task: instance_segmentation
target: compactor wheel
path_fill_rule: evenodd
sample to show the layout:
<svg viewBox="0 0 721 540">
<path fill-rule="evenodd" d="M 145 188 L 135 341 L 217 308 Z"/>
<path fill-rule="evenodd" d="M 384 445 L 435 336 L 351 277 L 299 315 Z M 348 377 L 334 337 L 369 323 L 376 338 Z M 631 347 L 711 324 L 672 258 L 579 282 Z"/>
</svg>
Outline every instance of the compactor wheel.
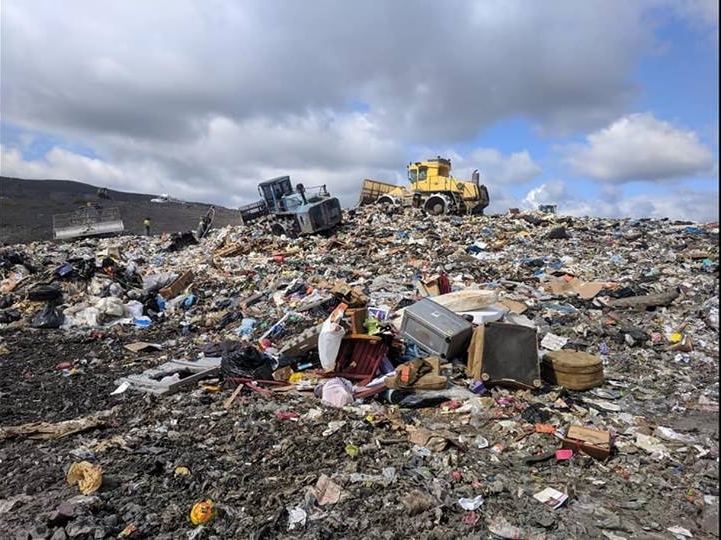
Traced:
<svg viewBox="0 0 721 540">
<path fill-rule="evenodd" d="M 377 204 L 382 205 L 395 205 L 396 203 L 395 199 L 391 196 L 383 195 L 384 196 L 380 196 L 377 200 Z"/>
<path fill-rule="evenodd" d="M 428 198 L 423 208 L 429 213 L 435 215 L 444 215 L 447 211 L 447 202 L 442 196 L 435 195 Z"/>
</svg>

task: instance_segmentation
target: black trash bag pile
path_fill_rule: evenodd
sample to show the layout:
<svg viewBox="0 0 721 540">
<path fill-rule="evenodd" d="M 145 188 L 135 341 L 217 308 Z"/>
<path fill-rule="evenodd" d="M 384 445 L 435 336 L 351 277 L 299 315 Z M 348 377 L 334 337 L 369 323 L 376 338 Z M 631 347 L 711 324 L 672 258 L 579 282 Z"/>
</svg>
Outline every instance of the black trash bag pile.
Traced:
<svg viewBox="0 0 721 540">
<path fill-rule="evenodd" d="M 199 243 L 192 231 L 188 231 L 186 232 L 181 232 L 172 234 L 169 242 L 163 249 L 169 252 L 175 252 L 180 251 L 190 245 L 197 244 Z"/>
<path fill-rule="evenodd" d="M 276 369 L 277 364 L 274 358 L 268 355 L 263 353 L 253 346 L 247 346 L 237 342 L 224 342 L 223 352 L 221 360 L 221 373 L 224 379 L 241 378 L 248 378 L 256 380 L 272 380 L 272 373 Z"/>
<path fill-rule="evenodd" d="M 8 269 L 15 265 L 23 265 L 32 274 L 36 273 L 37 270 L 28 255 L 23 252 L 12 251 L 8 250 L 2 250 L 0 253 L 0 269 Z"/>
<path fill-rule="evenodd" d="M 35 315 L 32 322 L 32 326 L 36 328 L 59 328 L 64 323 L 65 317 L 62 311 L 51 303 L 47 303 L 41 311 Z"/>
<path fill-rule="evenodd" d="M 20 311 L 16 309 L 0 309 L 0 324 L 7 324 L 21 319 L 22 315 Z"/>
<path fill-rule="evenodd" d="M 37 285 L 28 291 L 27 295 L 27 299 L 31 301 L 38 302 L 61 303 L 62 299 L 62 290 L 54 284 L 47 285 L 41 284 L 42 285 Z"/>
</svg>

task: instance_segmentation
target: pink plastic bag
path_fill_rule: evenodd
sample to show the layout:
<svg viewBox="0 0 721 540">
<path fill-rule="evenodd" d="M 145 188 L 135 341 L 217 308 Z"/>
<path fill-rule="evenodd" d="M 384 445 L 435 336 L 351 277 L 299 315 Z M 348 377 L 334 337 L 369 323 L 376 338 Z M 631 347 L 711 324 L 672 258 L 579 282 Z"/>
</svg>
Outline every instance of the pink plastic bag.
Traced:
<svg viewBox="0 0 721 540">
<path fill-rule="evenodd" d="M 346 379 L 340 378 L 334 378 L 329 380 L 323 385 L 321 394 L 322 398 L 321 403 L 328 406 L 339 408 L 341 408 L 353 402 L 354 400 L 352 383 Z"/>
</svg>

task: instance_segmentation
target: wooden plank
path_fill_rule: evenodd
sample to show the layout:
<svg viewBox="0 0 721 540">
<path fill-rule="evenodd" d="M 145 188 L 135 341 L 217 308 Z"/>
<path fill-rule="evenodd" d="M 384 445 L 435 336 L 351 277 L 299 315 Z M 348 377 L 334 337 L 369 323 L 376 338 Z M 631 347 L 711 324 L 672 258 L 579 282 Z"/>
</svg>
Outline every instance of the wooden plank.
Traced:
<svg viewBox="0 0 721 540">
<path fill-rule="evenodd" d="M 224 409 L 228 410 L 232 405 L 236 398 L 237 398 L 241 391 L 244 386 L 244 384 L 240 383 L 235 389 L 231 395 L 224 401 L 223 405 Z"/>
</svg>

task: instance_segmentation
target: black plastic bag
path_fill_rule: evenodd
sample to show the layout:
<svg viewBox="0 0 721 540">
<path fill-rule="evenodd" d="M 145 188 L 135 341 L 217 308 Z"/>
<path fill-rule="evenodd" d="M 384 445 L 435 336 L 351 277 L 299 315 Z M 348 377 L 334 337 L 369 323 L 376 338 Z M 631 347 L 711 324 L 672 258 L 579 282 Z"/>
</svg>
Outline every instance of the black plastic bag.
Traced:
<svg viewBox="0 0 721 540">
<path fill-rule="evenodd" d="M 437 396 L 429 397 L 418 394 L 407 394 L 398 404 L 400 408 L 411 408 L 415 409 L 420 408 L 428 408 L 437 406 L 450 399 L 444 396 Z"/>
<path fill-rule="evenodd" d="M 28 291 L 28 300 L 32 301 L 55 302 L 59 302 L 62 298 L 62 292 L 56 285 L 38 285 Z"/>
<path fill-rule="evenodd" d="M 273 358 L 263 353 L 252 346 L 244 346 L 237 348 L 232 348 L 227 345 L 221 359 L 221 372 L 224 378 L 248 378 L 258 380 L 270 380 L 275 366 L 275 362 Z"/>
<path fill-rule="evenodd" d="M 32 326 L 38 328 L 58 328 L 63 324 L 65 317 L 63 313 L 56 307 L 49 303 L 33 318 Z"/>
<path fill-rule="evenodd" d="M 21 319 L 22 315 L 19 310 L 15 309 L 2 309 L 0 312 L 0 324 L 7 324 Z"/>
<path fill-rule="evenodd" d="M 16 303 L 18 299 L 13 295 L 11 294 L 7 294 L 9 295 L 0 295 L 0 309 L 3 309 L 11 307 L 12 305 Z"/>
<path fill-rule="evenodd" d="M 169 244 L 164 247 L 164 250 L 170 252 L 176 252 L 181 250 L 190 245 L 194 244 L 198 244 L 198 241 L 191 230 L 186 232 L 181 232 L 172 234 Z"/>
</svg>

